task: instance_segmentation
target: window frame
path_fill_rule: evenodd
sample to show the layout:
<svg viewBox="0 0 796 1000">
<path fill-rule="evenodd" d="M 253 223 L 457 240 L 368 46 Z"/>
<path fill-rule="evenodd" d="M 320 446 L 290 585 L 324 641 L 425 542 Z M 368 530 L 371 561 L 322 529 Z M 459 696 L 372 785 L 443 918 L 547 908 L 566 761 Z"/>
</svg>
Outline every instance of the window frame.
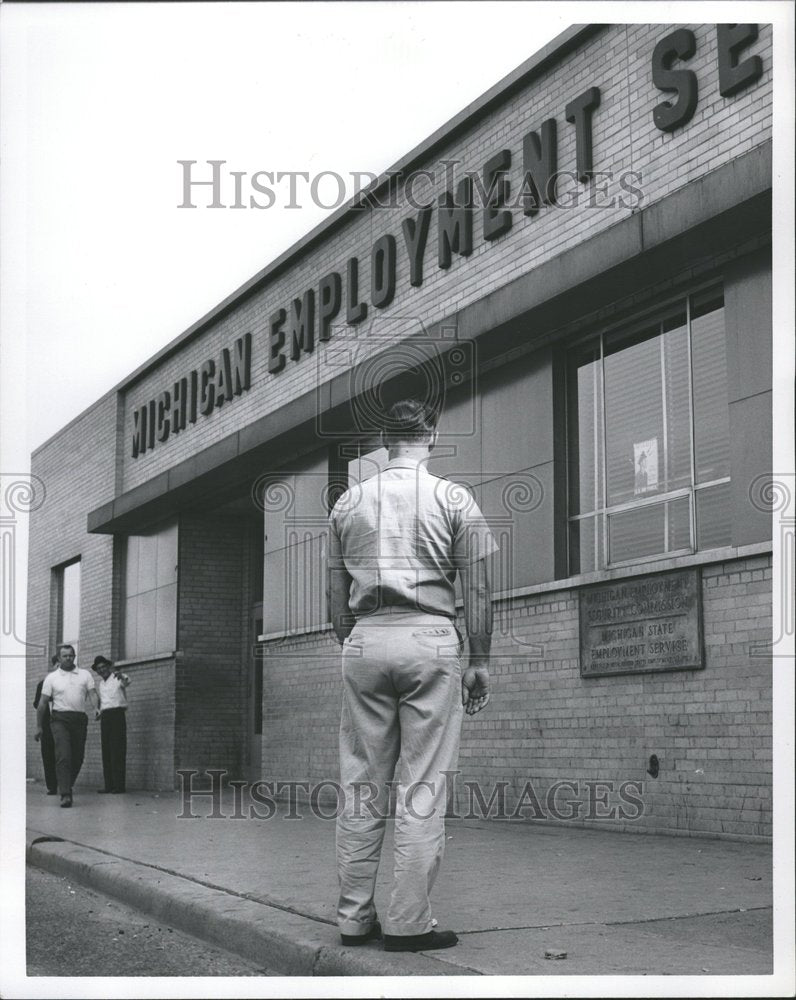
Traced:
<svg viewBox="0 0 796 1000">
<path fill-rule="evenodd" d="M 602 323 L 597 330 L 586 331 L 567 344 L 567 375 L 564 381 L 566 422 L 565 461 L 567 512 L 566 550 L 568 573 L 573 573 L 573 543 L 571 527 L 575 522 L 593 520 L 595 524 L 595 539 L 600 541 L 602 562 L 595 561 L 594 573 L 657 562 L 663 559 L 694 555 L 700 551 L 711 551 L 698 548 L 697 496 L 700 491 L 731 483 L 731 475 L 697 483 L 692 316 L 692 299 L 713 289 L 722 296 L 722 309 L 726 309 L 726 290 L 722 277 L 715 277 L 678 292 L 634 314 L 624 322 Z M 626 342 L 624 350 L 651 338 L 639 336 L 656 321 L 661 329 L 656 336 L 660 336 L 668 313 L 673 313 L 680 304 L 685 305 L 688 380 L 690 484 L 667 492 L 608 505 L 607 433 L 605 378 L 605 357 L 615 352 L 605 350 L 606 337 L 615 337 Z M 574 440 L 572 423 L 573 403 L 577 406 L 577 391 L 573 389 L 573 375 L 576 370 L 571 360 L 576 351 L 584 349 L 591 345 L 597 347 L 600 370 L 599 386 L 601 429 L 599 448 L 600 473 L 595 470 L 595 480 L 601 479 L 601 505 L 588 512 L 571 513 L 573 498 L 572 463 L 573 453 L 578 460 L 578 443 Z M 610 521 L 613 515 L 650 506 L 664 505 L 664 543 L 668 544 L 668 503 L 687 497 L 689 505 L 689 546 L 611 561 Z M 582 561 L 578 552 L 578 574 L 583 574 Z M 725 322 L 725 359 L 726 355 L 726 326 Z"/>
<path fill-rule="evenodd" d="M 122 539 L 120 565 L 119 636 L 119 646 L 123 662 L 144 662 L 173 655 L 178 648 L 179 626 L 180 581 L 180 540 L 181 534 L 179 517 L 170 517 L 156 525 L 146 532 L 125 534 Z M 170 649 L 155 649 L 150 653 L 142 653 L 137 649 L 133 652 L 127 648 L 128 603 L 131 597 L 137 597 L 144 593 L 156 592 L 171 586 L 175 587 L 174 638 Z M 172 582 L 130 595 L 127 591 L 127 575 L 130 539 L 158 535 L 172 527 L 176 529 L 176 577 Z"/>
<path fill-rule="evenodd" d="M 76 655 L 74 660 L 78 661 L 80 650 L 80 638 L 82 622 L 82 555 L 78 555 L 51 568 L 53 583 L 52 621 L 53 625 L 52 630 L 54 651 L 56 654 L 60 646 L 64 644 L 74 646 Z M 78 633 L 76 638 L 64 638 L 65 577 L 66 570 L 75 565 L 80 566 L 80 576 L 77 599 L 78 621 Z"/>
</svg>

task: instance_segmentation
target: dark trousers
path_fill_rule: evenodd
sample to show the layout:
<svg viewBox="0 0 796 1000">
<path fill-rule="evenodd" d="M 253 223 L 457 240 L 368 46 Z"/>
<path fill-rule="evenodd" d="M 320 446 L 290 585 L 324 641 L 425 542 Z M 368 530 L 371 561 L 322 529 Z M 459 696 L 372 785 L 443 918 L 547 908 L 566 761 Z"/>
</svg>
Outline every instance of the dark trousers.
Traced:
<svg viewBox="0 0 796 1000">
<path fill-rule="evenodd" d="M 56 769 L 55 746 L 50 724 L 49 712 L 44 721 L 42 727 L 42 733 L 40 741 L 40 747 L 45 779 L 45 783 L 48 791 L 52 792 L 57 791 L 57 778 Z"/>
<path fill-rule="evenodd" d="M 85 712 L 59 712 L 53 711 L 51 717 L 51 727 L 55 748 L 55 760 L 58 790 L 62 795 L 70 793 L 82 766 L 84 755 L 88 720 Z"/>
<path fill-rule="evenodd" d="M 105 790 L 109 792 L 125 792 L 126 744 L 126 708 L 103 709 L 100 719 L 103 771 Z"/>
</svg>

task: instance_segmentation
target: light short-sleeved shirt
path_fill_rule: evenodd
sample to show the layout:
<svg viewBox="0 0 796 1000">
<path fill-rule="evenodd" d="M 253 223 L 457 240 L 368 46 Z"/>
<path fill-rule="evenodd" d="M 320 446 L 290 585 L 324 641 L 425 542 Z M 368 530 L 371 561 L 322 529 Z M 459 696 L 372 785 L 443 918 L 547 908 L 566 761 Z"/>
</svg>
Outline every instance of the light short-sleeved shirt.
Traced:
<svg viewBox="0 0 796 1000">
<path fill-rule="evenodd" d="M 45 677 L 42 688 L 42 695 L 46 695 L 51 698 L 53 711 L 86 712 L 86 697 L 88 692 L 95 689 L 93 677 L 88 670 L 76 667 L 71 671 L 66 671 L 59 667 Z"/>
<path fill-rule="evenodd" d="M 392 459 L 380 473 L 343 493 L 329 516 L 329 569 L 345 569 L 352 578 L 349 596 L 349 609 L 357 618 L 390 607 L 405 607 L 455 618 L 455 572 L 497 551 L 497 545 L 487 523 L 469 491 L 457 483 L 433 475 L 412 459 Z"/>
<path fill-rule="evenodd" d="M 127 708 L 127 698 L 125 688 L 126 684 L 112 673 L 107 679 L 100 679 L 97 686 L 100 702 L 100 710 L 102 711 L 114 708 Z"/>
</svg>

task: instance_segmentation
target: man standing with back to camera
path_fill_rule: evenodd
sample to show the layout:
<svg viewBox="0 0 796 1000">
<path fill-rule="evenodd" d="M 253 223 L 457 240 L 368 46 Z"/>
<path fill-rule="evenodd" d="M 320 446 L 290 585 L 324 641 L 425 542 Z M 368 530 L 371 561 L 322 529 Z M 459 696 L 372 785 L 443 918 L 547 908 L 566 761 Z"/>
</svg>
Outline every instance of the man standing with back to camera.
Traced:
<svg viewBox="0 0 796 1000">
<path fill-rule="evenodd" d="M 459 941 L 454 931 L 435 931 L 428 897 L 441 863 L 445 840 L 446 773 L 456 769 L 462 713 L 474 715 L 489 701 L 488 661 L 491 641 L 492 615 L 486 560 L 498 548 L 483 516 L 468 490 L 427 472 L 425 465 L 437 439 L 433 415 L 414 399 L 394 403 L 386 415 L 381 441 L 390 451 L 386 469 L 343 494 L 330 514 L 328 595 L 332 623 L 342 648 L 343 700 L 340 733 L 340 763 L 345 802 L 337 821 L 337 860 L 340 891 L 337 914 L 343 945 L 360 945 L 383 937 L 373 899 L 394 770 L 400 755 L 402 768 L 397 794 L 394 839 L 395 867 L 391 897 L 383 928 L 384 950 L 413 952 L 452 947 Z M 470 654 L 462 671 L 462 642 L 455 625 L 455 581 L 457 570 L 461 579 Z"/>
</svg>

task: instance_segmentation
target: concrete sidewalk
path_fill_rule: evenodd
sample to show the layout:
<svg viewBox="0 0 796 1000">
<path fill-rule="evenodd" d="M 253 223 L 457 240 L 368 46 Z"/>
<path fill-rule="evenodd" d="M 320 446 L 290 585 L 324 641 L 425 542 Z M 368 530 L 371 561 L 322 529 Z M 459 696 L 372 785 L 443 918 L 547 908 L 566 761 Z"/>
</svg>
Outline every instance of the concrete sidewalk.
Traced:
<svg viewBox="0 0 796 1000">
<path fill-rule="evenodd" d="M 312 816 L 307 806 L 299 806 L 302 819 L 286 819 L 284 807 L 270 819 L 209 818 L 210 801 L 194 800 L 195 819 L 179 819 L 182 803 L 178 794 L 135 792 L 122 796 L 98 796 L 91 790 L 77 792 L 72 810 L 60 810 L 58 797 L 47 797 L 41 784 L 29 785 L 27 805 L 28 861 L 37 866 L 66 875 L 142 909 L 156 917 L 288 975 L 423 975 L 772 974 L 772 865 L 769 845 L 680 837 L 653 836 L 505 821 L 448 820 L 447 853 L 432 897 L 439 925 L 461 935 L 457 948 L 420 955 L 387 955 L 378 944 L 353 949 L 341 947 L 335 924 L 334 822 Z M 378 909 L 385 912 L 392 866 L 389 824 L 376 900 Z M 567 952 L 566 960 L 545 959 L 547 948 Z M 234 815 L 231 793 L 225 792 L 223 815 Z"/>
</svg>

